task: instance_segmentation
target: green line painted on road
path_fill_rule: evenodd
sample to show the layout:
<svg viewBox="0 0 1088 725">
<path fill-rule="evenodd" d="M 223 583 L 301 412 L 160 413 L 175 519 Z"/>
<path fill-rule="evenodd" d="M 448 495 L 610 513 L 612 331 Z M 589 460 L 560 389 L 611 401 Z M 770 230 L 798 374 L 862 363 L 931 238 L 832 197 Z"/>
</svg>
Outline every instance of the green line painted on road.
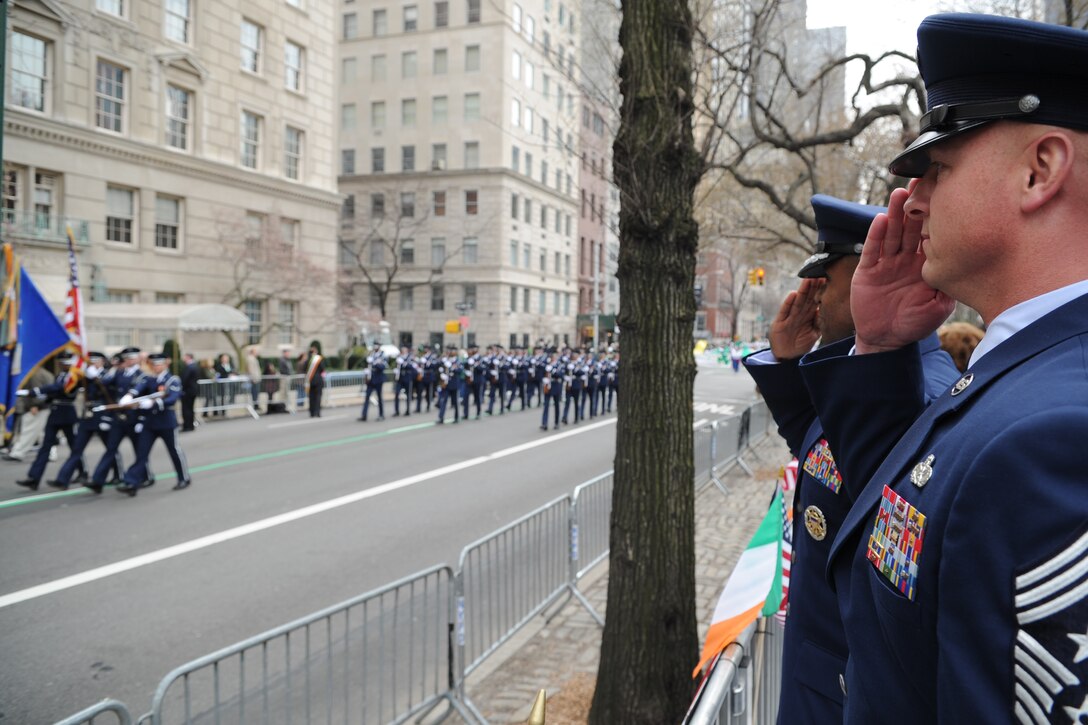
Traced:
<svg viewBox="0 0 1088 725">
<path fill-rule="evenodd" d="M 433 427 L 437 424 L 429 422 L 394 428 L 386 431 L 382 431 L 304 445 L 272 452 L 243 457 L 190 468 L 192 473 L 221 469 L 300 453 L 381 438 L 396 434 Z M 89 488 L 81 486 L 72 489 L 37 495 L 0 502 L 0 509 L 76 496 L 95 495 Z M 176 478 L 176 471 L 156 475 L 156 481 Z"/>
</svg>

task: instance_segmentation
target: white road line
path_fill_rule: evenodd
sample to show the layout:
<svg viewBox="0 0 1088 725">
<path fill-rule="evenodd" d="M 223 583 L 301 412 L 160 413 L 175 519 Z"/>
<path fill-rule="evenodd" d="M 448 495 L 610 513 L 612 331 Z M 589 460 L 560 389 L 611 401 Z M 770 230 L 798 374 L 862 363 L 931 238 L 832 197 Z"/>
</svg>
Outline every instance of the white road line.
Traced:
<svg viewBox="0 0 1088 725">
<path fill-rule="evenodd" d="M 339 420 L 346 418 L 348 416 L 342 415 L 336 416 L 325 416 L 314 418 L 307 417 L 306 419 L 288 422 L 270 424 L 265 428 L 272 429 L 304 425 Z"/>
<path fill-rule="evenodd" d="M 409 487 L 426 481 L 555 442 L 615 423 L 616 419 L 612 418 L 571 430 L 449 465 L 402 479 L 253 522 L 69 576 L 0 596 L 0 609 L 189 553 L 364 500 Z"/>
</svg>

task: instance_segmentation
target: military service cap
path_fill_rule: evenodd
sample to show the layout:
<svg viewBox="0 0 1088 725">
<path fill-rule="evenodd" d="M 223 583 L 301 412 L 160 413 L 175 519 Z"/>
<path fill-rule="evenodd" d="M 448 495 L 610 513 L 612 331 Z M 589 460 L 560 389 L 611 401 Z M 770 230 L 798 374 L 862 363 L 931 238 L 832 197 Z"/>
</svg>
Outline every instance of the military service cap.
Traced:
<svg viewBox="0 0 1088 725">
<path fill-rule="evenodd" d="M 811 199 L 818 229 L 818 240 L 815 254 L 808 258 L 797 275 L 802 278 L 825 278 L 827 265 L 847 255 L 860 255 L 871 223 L 878 214 L 886 211 L 886 207 L 875 206 L 845 201 L 828 195 L 816 194 Z"/>
</svg>

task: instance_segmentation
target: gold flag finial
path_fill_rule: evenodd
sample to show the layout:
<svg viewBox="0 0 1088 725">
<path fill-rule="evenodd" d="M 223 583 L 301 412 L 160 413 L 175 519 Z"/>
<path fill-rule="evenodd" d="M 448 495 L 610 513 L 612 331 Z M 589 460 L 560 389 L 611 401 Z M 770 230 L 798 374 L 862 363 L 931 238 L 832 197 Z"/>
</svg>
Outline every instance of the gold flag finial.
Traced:
<svg viewBox="0 0 1088 725">
<path fill-rule="evenodd" d="M 535 699 L 528 719 L 525 725 L 545 725 L 546 697 L 546 691 L 542 688 L 538 693 Z"/>
</svg>

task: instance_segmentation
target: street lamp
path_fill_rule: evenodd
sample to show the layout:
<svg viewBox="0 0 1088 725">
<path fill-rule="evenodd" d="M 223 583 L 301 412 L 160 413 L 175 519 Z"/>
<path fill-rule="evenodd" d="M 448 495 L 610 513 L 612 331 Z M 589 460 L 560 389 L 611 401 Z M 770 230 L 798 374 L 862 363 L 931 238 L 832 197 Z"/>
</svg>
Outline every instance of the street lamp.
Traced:
<svg viewBox="0 0 1088 725">
<path fill-rule="evenodd" d="M 455 307 L 465 319 L 461 324 L 461 343 L 460 348 L 463 349 L 466 347 L 466 337 L 467 317 L 466 313 L 474 309 L 474 303 L 465 301 L 456 303 Z"/>
</svg>

